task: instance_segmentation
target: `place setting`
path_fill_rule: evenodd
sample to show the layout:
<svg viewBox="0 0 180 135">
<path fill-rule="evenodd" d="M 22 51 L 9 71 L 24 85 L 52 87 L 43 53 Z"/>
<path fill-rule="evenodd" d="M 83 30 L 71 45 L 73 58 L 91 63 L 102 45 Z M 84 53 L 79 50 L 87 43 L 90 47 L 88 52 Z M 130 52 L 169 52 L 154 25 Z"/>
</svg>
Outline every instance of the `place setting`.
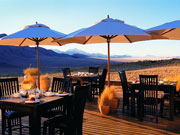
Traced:
<svg viewBox="0 0 180 135">
<path fill-rule="evenodd" d="M 174 80 L 170 80 L 162 79 L 164 80 L 159 80 L 158 83 L 160 85 L 176 85 L 177 83 L 178 82 Z"/>
<path fill-rule="evenodd" d="M 46 97 L 57 96 L 67 96 L 72 94 L 65 92 L 67 91 L 60 90 L 57 92 L 53 92 L 49 91 L 44 93 L 44 94 Z"/>
<path fill-rule="evenodd" d="M 29 100 L 26 100 L 25 103 L 31 103 L 29 104 L 35 103 L 39 103 L 40 101 L 40 99 L 34 97 L 30 97 Z"/>
<path fill-rule="evenodd" d="M 23 102 L 32 104 L 33 103 L 38 103 L 42 100 L 39 100 L 44 97 L 43 91 L 38 89 L 34 89 L 30 90 L 31 89 L 26 90 L 22 90 L 22 88 L 20 91 L 12 94 L 11 97 L 16 99 L 18 101 L 19 100 L 23 100 Z"/>
</svg>

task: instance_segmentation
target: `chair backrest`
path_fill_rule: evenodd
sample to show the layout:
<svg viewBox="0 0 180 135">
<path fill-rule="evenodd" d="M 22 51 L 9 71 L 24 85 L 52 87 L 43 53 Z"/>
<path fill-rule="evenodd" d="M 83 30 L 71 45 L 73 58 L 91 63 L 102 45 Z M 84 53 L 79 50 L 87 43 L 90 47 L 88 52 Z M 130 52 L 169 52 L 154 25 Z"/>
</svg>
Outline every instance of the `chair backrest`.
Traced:
<svg viewBox="0 0 180 135">
<path fill-rule="evenodd" d="M 157 94 L 158 78 L 158 75 L 139 75 L 140 80 L 141 90 L 143 90 L 144 96 L 145 97 L 157 98 L 158 95 Z"/>
<path fill-rule="evenodd" d="M 89 73 L 99 74 L 98 73 L 99 71 L 99 67 L 89 67 Z"/>
<path fill-rule="evenodd" d="M 85 105 L 86 103 L 86 101 L 88 97 L 89 86 L 88 85 L 86 86 L 77 86 L 74 93 L 73 98 L 73 106 L 72 115 L 74 122 L 78 124 L 82 124 L 83 117 Z"/>
<path fill-rule="evenodd" d="M 123 94 L 123 98 L 126 97 L 127 97 L 127 93 L 129 92 L 127 79 L 126 74 L 124 70 L 120 71 L 119 70 L 119 74 L 122 86 Z"/>
<path fill-rule="evenodd" d="M 99 88 L 100 92 L 99 90 L 99 95 L 103 92 L 105 84 L 107 72 L 107 69 L 103 69 L 103 71 L 101 75 L 100 74 L 99 83 Z"/>
<path fill-rule="evenodd" d="M 72 83 L 72 79 L 70 78 L 59 78 L 53 77 L 53 79 L 51 91 L 54 92 L 58 92 L 60 90 L 68 92 L 68 93 L 71 92 Z"/>
<path fill-rule="evenodd" d="M 157 110 L 158 98 L 157 100 L 158 96 L 158 90 L 157 92 L 158 84 L 158 75 L 139 75 L 140 81 L 141 95 L 142 97 L 140 98 L 144 100 L 142 100 L 144 111 L 145 114 L 156 115 L 157 115 Z"/>
<path fill-rule="evenodd" d="M 62 68 L 62 70 L 64 78 L 65 78 L 69 75 L 71 75 L 71 71 L 70 68 Z"/>
<path fill-rule="evenodd" d="M 19 87 L 18 78 L 7 78 L 5 79 L 0 79 L 0 97 L 3 96 L 8 96 L 13 94 L 14 93 L 20 92 L 19 91 Z"/>
</svg>

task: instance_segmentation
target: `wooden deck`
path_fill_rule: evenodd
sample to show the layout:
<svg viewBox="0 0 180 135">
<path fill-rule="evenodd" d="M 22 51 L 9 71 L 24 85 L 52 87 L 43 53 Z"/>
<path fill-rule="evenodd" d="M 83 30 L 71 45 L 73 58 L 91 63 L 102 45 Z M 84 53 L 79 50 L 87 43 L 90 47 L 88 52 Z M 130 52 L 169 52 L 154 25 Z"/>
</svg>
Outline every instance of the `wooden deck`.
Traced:
<svg viewBox="0 0 180 135">
<path fill-rule="evenodd" d="M 87 107 L 85 111 L 84 122 L 84 135 L 132 135 L 136 134 L 141 135 L 167 135 L 167 134 L 172 135 L 180 134 L 180 117 L 175 117 L 175 121 L 170 121 L 166 118 L 159 118 L 159 122 L 157 125 L 155 122 L 155 118 L 153 121 L 152 117 L 146 117 L 143 122 L 141 122 L 136 118 L 131 117 L 127 114 L 123 114 L 122 112 L 121 103 L 116 113 L 114 113 L 107 115 L 101 115 L 98 111 L 97 106 L 93 103 L 88 103 Z"/>
<path fill-rule="evenodd" d="M 155 123 L 155 119 L 154 119 L 150 116 L 145 117 L 144 121 L 142 122 L 141 122 L 136 118 L 129 116 L 128 113 L 122 113 L 122 102 L 121 91 L 117 90 L 117 95 L 119 96 L 120 102 L 117 112 L 109 114 L 110 115 L 103 115 L 99 113 L 97 106 L 97 102 L 95 101 L 91 102 L 87 102 L 85 110 L 83 126 L 83 135 L 136 135 L 134 134 L 141 135 L 176 135 L 180 134 L 180 114 L 179 116 L 175 116 L 175 121 L 169 121 L 167 117 L 163 118 L 159 118 L 159 124 Z M 28 129 L 23 129 L 23 133 L 24 135 L 28 135 Z M 28 123 L 28 118 L 26 117 L 24 118 L 23 119 L 23 123 Z M 13 135 L 19 135 L 15 132 L 13 132 Z"/>
</svg>

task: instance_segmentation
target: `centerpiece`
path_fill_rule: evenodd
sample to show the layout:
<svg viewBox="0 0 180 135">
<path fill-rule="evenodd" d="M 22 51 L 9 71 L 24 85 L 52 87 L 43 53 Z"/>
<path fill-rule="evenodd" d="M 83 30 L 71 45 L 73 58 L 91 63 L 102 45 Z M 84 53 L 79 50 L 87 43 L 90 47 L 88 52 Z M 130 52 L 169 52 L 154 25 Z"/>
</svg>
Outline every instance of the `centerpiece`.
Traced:
<svg viewBox="0 0 180 135">
<path fill-rule="evenodd" d="M 40 78 L 40 85 L 41 83 L 40 87 L 41 85 L 40 89 L 38 88 L 37 87 L 37 76 L 38 72 L 37 68 L 28 68 L 24 70 L 24 79 L 22 83 L 22 89 L 21 91 L 22 95 L 26 96 L 31 95 L 35 95 L 35 98 L 39 98 L 42 97 L 43 93 L 44 92 L 48 91 L 50 84 L 50 80 L 48 76 L 48 74 L 42 75 Z"/>
<path fill-rule="evenodd" d="M 37 85 L 36 81 L 37 83 L 37 76 L 38 72 L 37 68 L 28 68 L 24 70 L 24 75 L 25 73 L 24 78 L 24 79 L 22 83 L 22 88 L 23 90 L 27 90 L 32 88 L 36 88 L 37 87 L 36 83 Z"/>
<path fill-rule="evenodd" d="M 50 77 L 49 79 L 48 74 L 46 74 L 40 77 L 40 89 L 44 91 L 45 92 L 47 92 L 49 90 L 50 84 Z"/>
<path fill-rule="evenodd" d="M 22 88 L 23 90 L 27 90 L 33 88 L 37 88 L 37 78 L 38 72 L 37 68 L 28 68 L 24 70 L 24 79 L 22 83 Z M 50 80 L 48 76 L 48 74 L 44 74 L 46 75 L 42 75 L 40 78 L 40 89 L 44 90 L 42 91 L 47 91 L 49 88 L 50 84 Z"/>
</svg>

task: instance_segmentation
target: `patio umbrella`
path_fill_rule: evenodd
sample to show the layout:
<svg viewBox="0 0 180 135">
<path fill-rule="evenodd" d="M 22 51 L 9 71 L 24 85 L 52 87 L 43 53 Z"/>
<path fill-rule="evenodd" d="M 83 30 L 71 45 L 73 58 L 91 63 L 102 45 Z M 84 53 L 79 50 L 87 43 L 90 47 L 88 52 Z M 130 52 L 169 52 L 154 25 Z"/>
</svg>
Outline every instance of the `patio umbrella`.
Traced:
<svg viewBox="0 0 180 135">
<path fill-rule="evenodd" d="M 73 43 L 87 44 L 96 43 L 103 43 L 107 42 L 108 46 L 108 87 L 110 87 L 110 42 L 117 43 L 131 43 L 137 41 L 146 40 L 150 40 L 151 38 L 152 37 L 141 29 L 134 26 L 129 25 L 124 23 L 123 21 L 116 19 L 109 18 L 109 16 L 105 19 L 104 19 L 98 23 L 87 28 L 84 28 L 74 32 L 68 35 L 61 39 L 56 40 L 54 41 L 58 42 L 62 44 Z"/>
<path fill-rule="evenodd" d="M 178 20 L 171 22 L 167 23 L 154 27 L 153 27 L 149 29 L 146 30 L 149 32 L 153 32 L 161 35 L 167 38 L 168 39 L 176 40 L 180 40 L 180 20 Z"/>
<path fill-rule="evenodd" d="M 52 40 L 65 36 L 66 35 L 62 33 L 51 29 L 47 26 L 43 24 L 38 24 L 36 23 L 35 25 L 31 25 L 27 26 L 22 30 L 4 37 L 0 40 L 0 45 L 4 45 L 19 46 L 23 46 L 36 45 L 37 49 L 37 58 L 38 76 L 38 88 L 40 88 L 40 81 L 39 58 L 39 45 L 61 45 L 60 43 L 56 42 L 52 42 Z"/>
<path fill-rule="evenodd" d="M 4 33 L 2 34 L 0 34 L 0 38 L 1 38 L 8 35 Z"/>
</svg>

